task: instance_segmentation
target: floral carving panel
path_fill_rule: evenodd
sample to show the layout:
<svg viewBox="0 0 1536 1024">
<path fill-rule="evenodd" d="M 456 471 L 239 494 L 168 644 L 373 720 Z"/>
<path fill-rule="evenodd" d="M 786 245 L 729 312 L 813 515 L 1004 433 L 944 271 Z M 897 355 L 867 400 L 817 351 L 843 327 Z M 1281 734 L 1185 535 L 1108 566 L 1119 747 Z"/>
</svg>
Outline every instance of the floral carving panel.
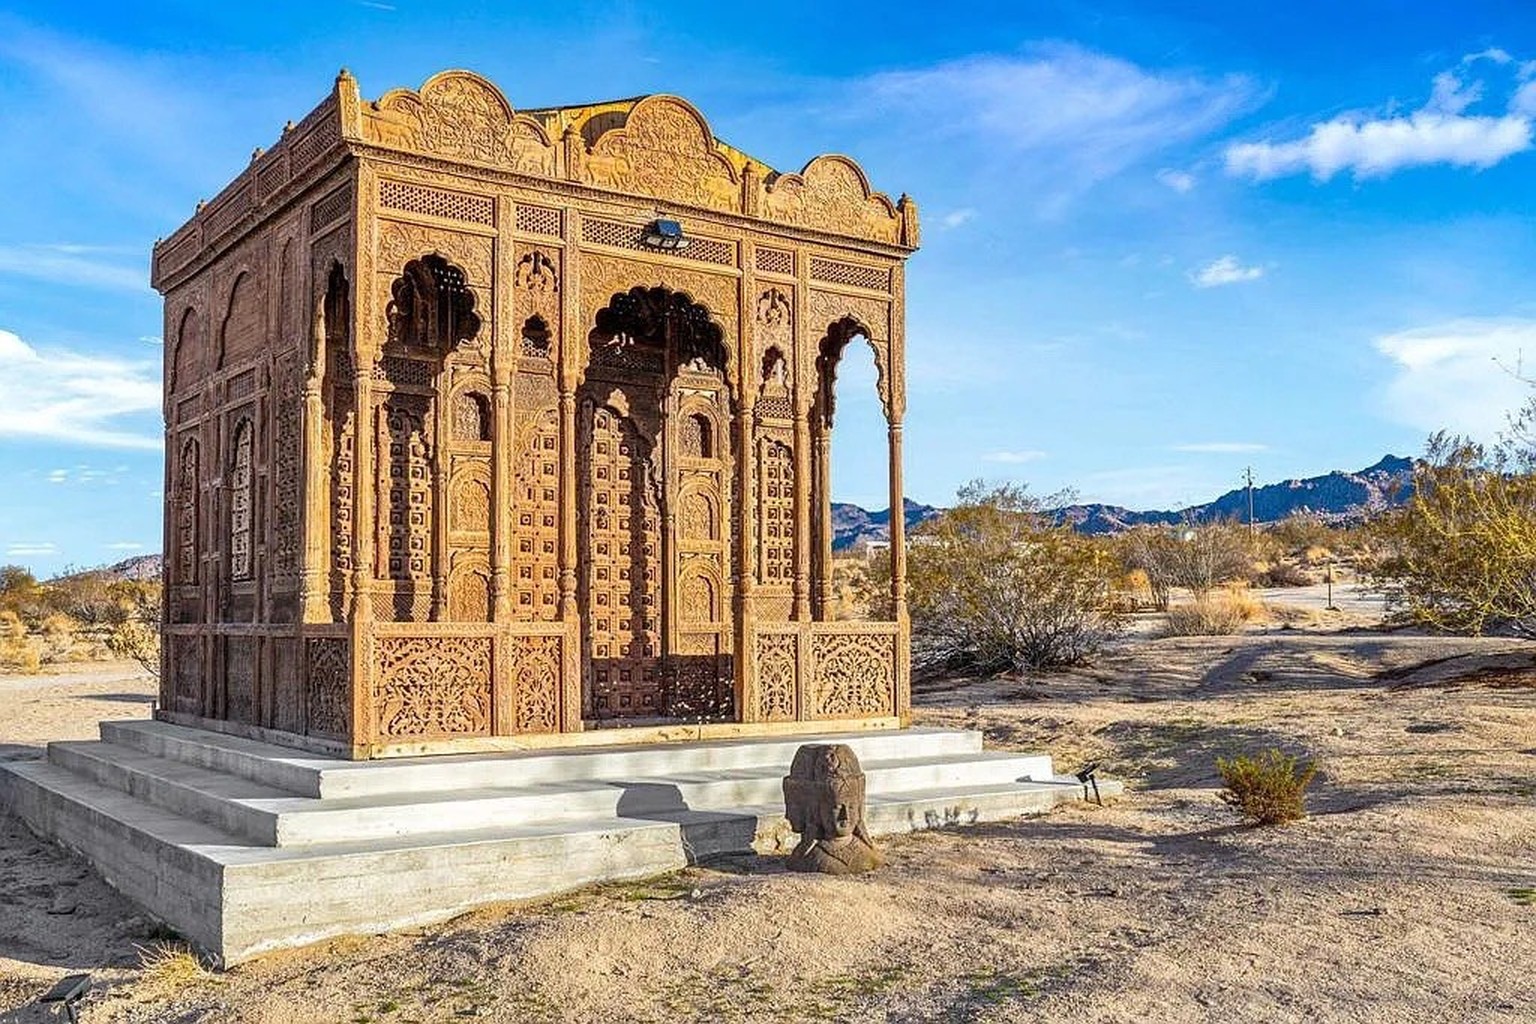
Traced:
<svg viewBox="0 0 1536 1024">
<path fill-rule="evenodd" d="M 388 740 L 445 738 L 489 735 L 491 730 L 491 638 L 434 636 L 430 637 L 376 637 L 374 675 L 375 735 Z"/>
<path fill-rule="evenodd" d="M 811 675 L 808 697 L 810 718 L 840 719 L 892 715 L 895 707 L 895 636 L 887 634 L 850 633 L 846 634 L 812 634 Z"/>
<path fill-rule="evenodd" d="M 555 148 L 536 121 L 516 115 L 496 86 L 476 75 L 455 71 L 432 76 L 418 93 L 408 90 L 394 90 L 364 112 L 365 133 L 370 141 L 392 148 L 431 153 L 440 156 L 509 168 L 520 173 L 553 178 L 555 170 Z"/>
<path fill-rule="evenodd" d="M 848 157 L 825 155 L 814 159 L 798 174 L 781 175 L 768 185 L 765 203 L 768 218 L 792 225 L 894 244 L 901 240 L 901 217 L 887 196 L 872 192 L 862 170 Z"/>
<path fill-rule="evenodd" d="M 740 205 L 740 186 L 730 162 L 717 151 L 711 131 L 701 115 L 686 102 L 670 96 L 652 96 L 641 101 L 631 110 L 621 128 L 611 129 L 598 137 L 583 162 L 586 179 L 601 187 L 725 211 L 736 211 Z"/>
<path fill-rule="evenodd" d="M 306 688 L 307 732 L 311 735 L 345 739 L 351 733 L 351 691 L 348 641 L 343 638 L 311 637 L 306 642 Z"/>
<path fill-rule="evenodd" d="M 559 731 L 560 718 L 560 683 L 562 671 L 562 655 L 561 638 L 557 636 L 520 636 L 511 638 L 511 679 L 513 695 L 511 702 L 511 726 L 516 733 L 547 733 Z"/>
<path fill-rule="evenodd" d="M 763 721 L 790 721 L 796 718 L 796 692 L 797 688 L 799 637 L 793 633 L 761 633 L 756 636 L 756 654 L 758 685 L 758 718 Z"/>
</svg>

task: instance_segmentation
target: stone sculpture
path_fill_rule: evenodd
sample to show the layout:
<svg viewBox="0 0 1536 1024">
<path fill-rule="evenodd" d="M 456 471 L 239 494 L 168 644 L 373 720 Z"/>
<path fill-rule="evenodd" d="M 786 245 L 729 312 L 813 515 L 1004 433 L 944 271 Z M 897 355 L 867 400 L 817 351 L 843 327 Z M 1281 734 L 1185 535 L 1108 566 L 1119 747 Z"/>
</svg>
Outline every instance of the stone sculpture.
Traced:
<svg viewBox="0 0 1536 1024">
<path fill-rule="evenodd" d="M 789 869 L 841 875 L 869 871 L 881 866 L 884 860 L 873 844 L 865 824 L 865 778 L 853 750 L 845 744 L 805 744 L 797 750 L 789 774 L 783 781 L 787 819 L 801 838 L 788 860 Z"/>
</svg>

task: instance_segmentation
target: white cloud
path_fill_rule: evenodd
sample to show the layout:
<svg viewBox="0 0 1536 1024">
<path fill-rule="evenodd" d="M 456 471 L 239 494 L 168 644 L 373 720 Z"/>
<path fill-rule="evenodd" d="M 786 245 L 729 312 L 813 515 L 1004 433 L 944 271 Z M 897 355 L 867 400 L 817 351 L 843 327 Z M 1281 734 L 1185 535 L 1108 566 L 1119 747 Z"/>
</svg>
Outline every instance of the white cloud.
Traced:
<svg viewBox="0 0 1536 1024">
<path fill-rule="evenodd" d="M 122 551 L 134 551 L 144 549 L 144 544 L 137 542 L 120 541 L 106 544 L 104 546 L 107 550 Z"/>
<path fill-rule="evenodd" d="M 16 557 L 46 556 L 56 554 L 58 549 L 53 542 L 14 542 L 8 544 L 6 550 L 7 556 Z"/>
<path fill-rule="evenodd" d="M 1485 169 L 1532 147 L 1536 96 L 1529 83 L 1511 92 L 1506 111 L 1491 113 L 1468 113 L 1484 100 L 1489 88 L 1484 80 L 1467 77 L 1469 65 L 1484 59 L 1500 66 L 1511 64 L 1510 54 L 1495 48 L 1465 57 L 1456 70 L 1443 71 L 1434 77 L 1431 95 L 1422 108 L 1406 115 L 1377 115 L 1360 112 L 1348 113 L 1312 125 L 1307 135 L 1294 140 L 1235 143 L 1225 149 L 1227 172 L 1260 181 L 1307 172 L 1317 181 L 1327 181 L 1342 172 L 1350 172 L 1358 180 L 1385 176 L 1406 168 L 1440 164 Z M 1524 77 L 1523 66 L 1516 79 Z"/>
<path fill-rule="evenodd" d="M 58 284 L 128 291 L 149 292 L 148 253 L 144 253 L 135 266 L 89 254 L 91 247 L 40 245 L 0 245 L 0 272 Z"/>
<path fill-rule="evenodd" d="M 977 213 L 976 209 L 967 207 L 952 211 L 941 218 L 941 225 L 947 229 L 957 228 L 973 220 Z"/>
<path fill-rule="evenodd" d="M 1235 255 L 1227 254 L 1196 270 L 1191 271 L 1188 276 L 1196 288 L 1209 288 L 1257 280 L 1265 274 L 1264 268 L 1257 266 L 1243 266 Z"/>
<path fill-rule="evenodd" d="M 57 484 L 67 482 L 69 475 L 68 470 L 60 468 L 50 471 L 47 477 L 49 482 Z"/>
<path fill-rule="evenodd" d="M 1515 374 L 1529 375 L 1536 360 L 1536 319 L 1465 318 L 1379 337 L 1374 346 L 1394 363 L 1394 374 L 1384 390 L 1385 410 L 1394 419 L 1429 433 L 1444 429 L 1490 440 L 1508 425 L 1508 416 L 1532 396 L 1532 387 Z"/>
<path fill-rule="evenodd" d="M 0 330 L 0 438 L 33 438 L 100 447 L 156 450 L 162 443 L 157 435 L 124 428 L 122 418 L 158 412 L 162 395 L 155 366 L 65 350 L 39 352 L 12 332 Z M 83 466 L 82 479 L 91 471 Z"/>
<path fill-rule="evenodd" d="M 1165 168 L 1158 171 L 1155 176 L 1159 182 L 1181 194 L 1186 194 L 1193 190 L 1197 183 L 1195 177 L 1187 172 Z"/>
<path fill-rule="evenodd" d="M 1038 450 L 1021 450 L 1015 451 L 1001 450 L 982 455 L 983 461 L 1007 464 L 1021 464 L 1033 462 L 1046 458 L 1048 453 Z"/>
<path fill-rule="evenodd" d="M 985 54 L 948 61 L 926 68 L 878 73 L 860 83 L 850 107 L 864 115 L 902 123 L 912 131 L 949 140 L 960 136 L 983 153 L 990 168 L 1006 173 L 1016 188 L 1034 192 L 1048 208 L 1162 152 L 1210 134 L 1253 106 L 1262 94 L 1252 81 L 1242 76 L 1206 77 L 1191 72 L 1147 68 L 1110 55 L 1065 43 L 1035 44 L 1020 54 Z"/>
<path fill-rule="evenodd" d="M 1187 453 L 1236 454 L 1261 452 L 1269 450 L 1269 446 L 1261 443 L 1237 442 L 1199 442 L 1172 446 L 1170 450 Z"/>
</svg>

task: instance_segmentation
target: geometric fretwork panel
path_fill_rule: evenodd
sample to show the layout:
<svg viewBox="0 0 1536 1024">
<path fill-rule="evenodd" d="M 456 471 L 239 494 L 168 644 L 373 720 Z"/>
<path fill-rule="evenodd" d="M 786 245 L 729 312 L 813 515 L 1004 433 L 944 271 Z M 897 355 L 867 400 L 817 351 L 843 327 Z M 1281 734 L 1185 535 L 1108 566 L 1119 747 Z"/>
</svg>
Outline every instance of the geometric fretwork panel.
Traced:
<svg viewBox="0 0 1536 1024">
<path fill-rule="evenodd" d="M 584 411 L 585 426 L 581 467 L 584 500 L 581 524 L 584 537 L 582 594 L 591 673 L 590 712 L 597 717 L 661 715 L 659 583 L 661 572 L 660 517 L 649 447 L 633 420 L 609 407 L 588 405 Z"/>
<path fill-rule="evenodd" d="M 449 738 L 490 735 L 492 642 L 489 637 L 379 637 L 374 640 L 374 683 L 375 735 L 389 739 Z"/>
<path fill-rule="evenodd" d="M 895 714 L 895 636 L 888 634 L 830 634 L 812 633 L 811 664 L 807 698 L 810 718 L 853 718 Z"/>
<path fill-rule="evenodd" d="M 526 434 L 524 448 L 517 454 L 513 503 L 512 607 L 514 618 L 525 621 L 554 621 L 559 609 L 560 438 L 557 409 L 551 408 L 543 411 Z"/>
<path fill-rule="evenodd" d="M 762 438 L 759 442 L 759 454 L 757 480 L 759 489 L 758 516 L 759 540 L 758 581 L 767 586 L 792 584 L 795 577 L 795 517 L 796 511 L 793 450 L 787 443 L 770 438 Z"/>
</svg>

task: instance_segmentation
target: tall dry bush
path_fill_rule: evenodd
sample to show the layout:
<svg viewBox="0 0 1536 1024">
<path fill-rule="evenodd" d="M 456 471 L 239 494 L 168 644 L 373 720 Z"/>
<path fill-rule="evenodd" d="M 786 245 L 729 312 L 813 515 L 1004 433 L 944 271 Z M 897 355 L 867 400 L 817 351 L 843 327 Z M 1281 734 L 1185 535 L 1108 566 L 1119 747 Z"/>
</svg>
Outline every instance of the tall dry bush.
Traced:
<svg viewBox="0 0 1536 1024">
<path fill-rule="evenodd" d="M 1247 579 L 1252 571 L 1254 558 L 1248 530 L 1236 524 L 1223 522 L 1172 528 L 1140 527 L 1128 532 L 1123 540 L 1126 568 L 1145 572 L 1152 594 L 1154 607 L 1162 611 L 1168 610 L 1171 590 L 1182 587 L 1200 595 L 1223 583 Z"/>
<path fill-rule="evenodd" d="M 1477 635 L 1496 630 L 1536 638 L 1536 471 L 1532 453 L 1506 445 L 1490 449 L 1477 443 L 1442 433 L 1434 436 L 1415 472 L 1413 495 L 1406 505 L 1378 519 L 1371 528 L 1381 552 L 1370 569 L 1370 577 L 1400 620 L 1444 631 Z"/>
<path fill-rule="evenodd" d="M 1123 630 L 1124 620 L 1113 592 L 1121 573 L 1117 561 L 1102 543 L 1064 527 L 1051 526 L 1041 513 L 1042 503 L 1028 496 L 1026 488 L 1010 485 L 990 487 L 977 482 L 960 489 L 956 506 L 918 529 L 908 552 L 908 598 L 912 624 L 914 666 L 922 670 L 946 669 L 985 673 L 1081 663 Z"/>
</svg>

